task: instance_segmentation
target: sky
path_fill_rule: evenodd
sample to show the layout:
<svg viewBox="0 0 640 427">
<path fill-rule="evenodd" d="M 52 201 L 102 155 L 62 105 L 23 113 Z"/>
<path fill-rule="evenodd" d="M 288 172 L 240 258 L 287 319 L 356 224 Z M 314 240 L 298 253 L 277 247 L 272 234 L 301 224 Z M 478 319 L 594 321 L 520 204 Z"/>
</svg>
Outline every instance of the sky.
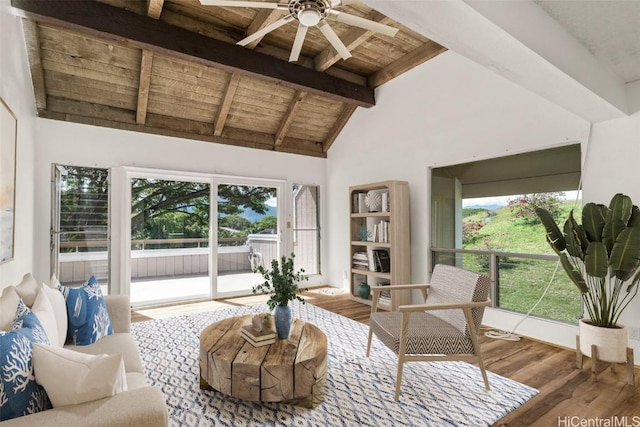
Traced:
<svg viewBox="0 0 640 427">
<path fill-rule="evenodd" d="M 477 206 L 488 206 L 495 205 L 506 206 L 509 199 L 512 199 L 521 195 L 513 195 L 509 196 L 499 196 L 495 197 L 475 198 L 463 199 L 462 203 L 462 207 Z M 576 189 L 575 191 L 566 191 L 564 198 L 566 200 L 575 200 L 578 192 Z"/>
</svg>

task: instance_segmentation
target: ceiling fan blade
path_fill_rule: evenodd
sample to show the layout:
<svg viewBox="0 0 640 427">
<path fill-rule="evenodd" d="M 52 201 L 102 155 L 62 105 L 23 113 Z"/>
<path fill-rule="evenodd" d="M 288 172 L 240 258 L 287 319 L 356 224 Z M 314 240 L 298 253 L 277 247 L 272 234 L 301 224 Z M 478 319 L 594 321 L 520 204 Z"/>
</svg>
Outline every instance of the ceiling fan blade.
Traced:
<svg viewBox="0 0 640 427">
<path fill-rule="evenodd" d="M 293 62 L 298 61 L 301 50 L 308 28 L 306 25 L 299 24 L 290 55 L 289 62 Z"/>
<path fill-rule="evenodd" d="M 288 23 L 295 19 L 292 13 L 257 31 L 236 43 L 239 45 L 244 46 L 253 41 L 262 37 L 268 33 Z"/>
<path fill-rule="evenodd" d="M 331 7 L 333 8 L 356 3 L 361 3 L 361 1 L 359 0 L 332 0 L 331 3 Z"/>
<path fill-rule="evenodd" d="M 340 12 L 339 11 L 331 10 L 329 16 L 336 21 L 366 29 L 393 37 L 398 33 L 398 29 L 393 27 L 353 15 Z"/>
<path fill-rule="evenodd" d="M 352 56 L 350 52 L 327 22 L 323 20 L 317 24 L 318 29 L 319 29 L 344 60 L 351 58 Z"/>
<path fill-rule="evenodd" d="M 279 8 L 284 9 L 288 9 L 288 4 L 273 3 L 269 2 L 251 1 L 220 0 L 200 0 L 200 4 L 207 6 L 235 7 L 247 7 L 256 8 L 277 9 Z"/>
</svg>

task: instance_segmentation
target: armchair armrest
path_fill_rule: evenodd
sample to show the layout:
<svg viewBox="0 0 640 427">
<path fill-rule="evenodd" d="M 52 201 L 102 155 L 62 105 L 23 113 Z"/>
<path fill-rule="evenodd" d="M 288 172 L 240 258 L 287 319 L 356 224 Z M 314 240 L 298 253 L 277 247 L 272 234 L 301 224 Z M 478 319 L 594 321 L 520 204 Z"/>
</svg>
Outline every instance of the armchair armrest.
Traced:
<svg viewBox="0 0 640 427">
<path fill-rule="evenodd" d="M 487 300 L 478 302 L 455 303 L 441 304 L 429 304 L 409 305 L 405 305 L 399 306 L 398 310 L 402 312 L 421 311 L 436 310 L 453 309 L 460 308 L 460 309 L 481 307 L 484 306 L 489 306 L 492 300 L 488 299 Z"/>
<path fill-rule="evenodd" d="M 130 332 L 131 320 L 130 298 L 125 295 L 105 295 L 104 297 L 108 312 L 111 319 L 113 329 L 115 333 L 124 332 Z"/>
</svg>

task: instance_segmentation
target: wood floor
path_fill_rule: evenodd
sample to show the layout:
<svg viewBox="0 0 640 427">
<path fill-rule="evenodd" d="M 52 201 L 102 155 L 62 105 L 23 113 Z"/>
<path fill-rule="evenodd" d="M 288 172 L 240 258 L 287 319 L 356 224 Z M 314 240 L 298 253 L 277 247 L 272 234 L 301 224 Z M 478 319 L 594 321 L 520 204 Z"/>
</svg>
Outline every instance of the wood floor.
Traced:
<svg viewBox="0 0 640 427">
<path fill-rule="evenodd" d="M 577 369 L 575 352 L 528 339 L 513 341 L 492 340 L 483 336 L 481 345 L 486 367 L 490 371 L 538 389 L 541 393 L 495 424 L 495 426 L 550 426 L 559 427 L 616 425 L 622 427 L 640 426 L 640 368 L 635 368 L 636 386 L 626 385 L 626 373 L 623 365 L 618 365 L 613 373 L 607 366 L 598 376 L 597 382 L 591 378 L 591 362 L 586 358 L 583 369 Z M 259 303 L 265 301 L 265 296 L 245 297 L 136 310 L 132 311 L 132 322 L 152 319 Z M 368 323 L 370 307 L 350 300 L 348 294 L 331 294 L 331 288 L 320 288 L 305 292 L 305 299 L 309 303 L 363 323 Z"/>
</svg>

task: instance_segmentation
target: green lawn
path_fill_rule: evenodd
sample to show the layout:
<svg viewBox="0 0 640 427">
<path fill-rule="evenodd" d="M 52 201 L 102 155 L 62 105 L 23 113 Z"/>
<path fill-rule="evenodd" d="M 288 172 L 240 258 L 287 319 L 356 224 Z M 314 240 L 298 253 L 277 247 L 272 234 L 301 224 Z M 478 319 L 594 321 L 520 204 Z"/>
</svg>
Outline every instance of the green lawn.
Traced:
<svg viewBox="0 0 640 427">
<path fill-rule="evenodd" d="M 509 207 L 504 207 L 490 214 L 486 211 L 477 213 L 464 218 L 463 222 L 486 221 L 486 225 L 482 227 L 472 241 L 464 246 L 465 249 L 526 254 L 555 254 L 546 242 L 543 226 L 539 224 L 528 224 L 522 219 L 513 216 Z M 552 278 L 556 263 L 552 261 L 526 259 L 515 256 L 499 258 L 499 285 L 497 299 L 498 307 L 525 313 L 529 311 L 542 295 L 547 285 Z M 580 318 L 580 294 L 574 284 L 570 282 L 561 266 L 560 266 L 547 293 L 532 314 L 537 316 L 574 323 Z M 489 256 L 466 254 L 463 257 L 463 268 L 488 273 Z M 574 206 L 574 202 L 565 202 L 562 206 L 561 225 L 568 216 L 569 212 Z M 574 213 L 580 223 L 580 207 L 579 203 Z"/>
</svg>

